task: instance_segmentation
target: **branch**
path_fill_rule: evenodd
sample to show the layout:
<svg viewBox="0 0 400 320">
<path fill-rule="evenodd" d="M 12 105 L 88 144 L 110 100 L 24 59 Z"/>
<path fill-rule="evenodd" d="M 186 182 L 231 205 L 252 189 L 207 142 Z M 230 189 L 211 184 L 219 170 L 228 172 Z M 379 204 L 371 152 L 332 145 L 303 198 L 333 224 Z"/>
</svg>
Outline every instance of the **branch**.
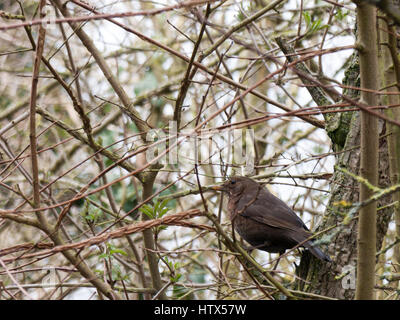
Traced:
<svg viewBox="0 0 400 320">
<path fill-rule="evenodd" d="M 204 225 L 194 224 L 184 220 L 193 218 L 193 217 L 205 215 L 203 214 L 205 213 L 197 209 L 193 209 L 188 211 L 167 215 L 159 219 L 148 220 L 122 227 L 109 232 L 100 234 L 78 242 L 68 244 L 58 245 L 50 249 L 46 249 L 39 252 L 23 256 L 27 258 L 49 255 L 74 249 L 82 249 L 94 245 L 100 244 L 112 239 L 120 238 L 134 233 L 141 232 L 148 229 L 162 225 L 170 225 L 187 227 L 192 228 L 198 228 L 204 230 L 213 231 L 214 228 Z"/>
<path fill-rule="evenodd" d="M 306 78 L 299 74 L 299 76 L 317 105 L 322 106 L 328 105 L 331 103 L 328 97 L 326 96 L 321 87 L 317 86 Z M 296 61 L 297 57 L 294 49 L 285 39 L 281 37 L 277 37 L 275 40 L 281 50 L 285 55 L 287 59 L 290 63 Z M 303 61 L 296 64 L 293 68 L 309 75 L 312 74 Z M 329 114 L 324 114 L 325 120 L 328 120 Z"/>
<path fill-rule="evenodd" d="M 41 24 L 39 28 L 38 42 L 36 47 L 36 51 L 34 65 L 33 70 L 31 90 L 30 103 L 30 114 L 29 118 L 30 132 L 29 138 L 30 138 L 31 163 L 32 169 L 33 200 L 33 208 L 37 208 L 40 207 L 40 195 L 39 174 L 37 154 L 36 120 L 36 112 L 37 90 L 39 78 L 39 74 L 40 66 L 41 61 L 43 52 L 46 33 L 46 29 Z M 44 15 L 43 10 L 46 2 L 45 0 L 41 0 L 39 4 L 39 12 L 41 19 Z M 42 224 L 44 218 L 42 213 L 38 212 L 38 221 Z"/>
<path fill-rule="evenodd" d="M 72 23 L 80 22 L 84 22 L 92 20 L 100 20 L 110 18 L 119 18 L 139 16 L 150 16 L 165 12 L 183 8 L 191 7 L 213 2 L 219 1 L 221 0 L 193 0 L 158 9 L 144 11 L 132 12 L 125 12 L 119 13 L 97 14 L 94 16 L 87 16 L 69 17 L 62 19 L 60 18 L 52 20 L 41 18 L 36 20 L 28 21 L 23 23 L 19 23 L 7 25 L 0 25 L 0 30 L 8 30 L 22 27 L 38 25 L 43 24 L 57 24 L 65 22 Z M 0 10 L 0 17 L 8 19 L 16 19 L 23 20 L 25 16 L 17 15 L 13 15 Z"/>
<path fill-rule="evenodd" d="M 143 134 L 152 128 L 143 120 L 142 120 L 139 114 L 133 107 L 131 100 L 119 82 L 114 76 L 111 71 L 106 61 L 89 36 L 80 28 L 75 23 L 70 21 L 69 23 L 71 27 L 79 38 L 88 51 L 91 53 L 98 64 L 99 67 L 102 71 L 105 77 L 120 99 L 123 105 L 120 107 L 122 112 L 126 114 L 135 124 L 140 132 Z M 65 6 L 61 4 L 60 0 L 54 0 L 52 1 L 65 17 L 70 18 L 71 16 L 69 12 Z"/>
</svg>

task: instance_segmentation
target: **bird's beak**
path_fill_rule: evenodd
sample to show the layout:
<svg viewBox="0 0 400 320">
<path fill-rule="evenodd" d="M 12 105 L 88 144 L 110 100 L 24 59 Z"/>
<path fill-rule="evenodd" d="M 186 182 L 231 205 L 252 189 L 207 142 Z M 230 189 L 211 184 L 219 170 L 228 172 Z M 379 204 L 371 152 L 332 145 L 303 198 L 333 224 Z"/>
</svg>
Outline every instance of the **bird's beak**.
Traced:
<svg viewBox="0 0 400 320">
<path fill-rule="evenodd" d="M 217 185 L 219 186 L 212 186 L 210 189 L 218 191 L 224 191 L 224 189 L 222 185 Z"/>
</svg>

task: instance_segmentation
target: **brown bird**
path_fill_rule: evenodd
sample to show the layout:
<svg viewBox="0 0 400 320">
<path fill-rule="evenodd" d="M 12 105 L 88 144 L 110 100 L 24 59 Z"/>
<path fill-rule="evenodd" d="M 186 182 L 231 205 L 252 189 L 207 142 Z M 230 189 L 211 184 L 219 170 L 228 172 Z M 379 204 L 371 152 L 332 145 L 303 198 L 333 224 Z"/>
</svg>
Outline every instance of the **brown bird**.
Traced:
<svg viewBox="0 0 400 320">
<path fill-rule="evenodd" d="M 305 247 L 316 257 L 321 260 L 331 262 L 331 259 L 318 247 L 313 245 L 313 240 L 306 241 L 312 234 L 300 218 L 283 201 L 271 194 L 268 190 L 252 179 L 245 177 L 232 177 L 220 186 L 213 187 L 212 189 L 227 192 L 229 196 L 228 205 L 228 210 L 233 226 L 243 239 L 247 241 L 253 248 L 269 252 L 282 254 L 288 249 L 290 249 L 302 242 L 301 246 Z"/>
</svg>

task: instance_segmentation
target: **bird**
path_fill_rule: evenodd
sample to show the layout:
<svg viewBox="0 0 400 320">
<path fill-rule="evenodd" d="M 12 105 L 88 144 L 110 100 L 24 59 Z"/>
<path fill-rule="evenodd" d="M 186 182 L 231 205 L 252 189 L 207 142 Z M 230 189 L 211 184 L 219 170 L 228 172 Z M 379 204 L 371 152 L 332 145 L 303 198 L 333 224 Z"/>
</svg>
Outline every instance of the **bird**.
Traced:
<svg viewBox="0 0 400 320">
<path fill-rule="evenodd" d="M 304 223 L 291 208 L 286 205 L 283 201 L 272 194 L 267 189 L 251 178 L 240 176 L 233 176 L 226 181 L 221 185 L 211 187 L 214 190 L 228 193 L 228 212 L 234 228 L 243 239 L 251 245 L 250 249 L 257 249 L 272 253 L 279 253 L 279 257 L 288 249 L 293 248 L 298 245 L 307 248 L 314 256 L 320 260 L 328 262 L 332 262 L 329 256 L 322 251 L 319 247 L 313 244 L 313 240 L 307 240 L 313 235 Z M 275 269 L 279 261 L 278 257 L 278 260 L 274 268 Z"/>
</svg>

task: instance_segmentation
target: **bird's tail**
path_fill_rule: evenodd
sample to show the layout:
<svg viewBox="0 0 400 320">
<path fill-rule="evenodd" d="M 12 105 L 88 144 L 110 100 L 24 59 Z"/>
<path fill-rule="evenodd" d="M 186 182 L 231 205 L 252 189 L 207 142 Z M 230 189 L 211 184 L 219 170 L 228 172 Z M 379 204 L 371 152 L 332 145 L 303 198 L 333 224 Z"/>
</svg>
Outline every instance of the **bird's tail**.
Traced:
<svg viewBox="0 0 400 320">
<path fill-rule="evenodd" d="M 313 244 L 310 240 L 309 242 L 305 243 L 304 246 L 309 249 L 309 250 L 314 256 L 323 261 L 332 262 L 332 261 L 328 255 L 323 252 L 320 248 L 314 245 Z"/>
<path fill-rule="evenodd" d="M 314 244 L 312 240 L 308 241 L 301 245 L 305 247 L 315 256 L 315 257 L 323 261 L 329 262 L 333 262 L 332 261 L 329 256 L 324 253 L 318 246 Z M 310 235 L 310 233 L 306 231 L 302 232 L 304 233 L 296 232 L 291 234 L 291 238 L 298 243 L 303 243 Z"/>
</svg>

